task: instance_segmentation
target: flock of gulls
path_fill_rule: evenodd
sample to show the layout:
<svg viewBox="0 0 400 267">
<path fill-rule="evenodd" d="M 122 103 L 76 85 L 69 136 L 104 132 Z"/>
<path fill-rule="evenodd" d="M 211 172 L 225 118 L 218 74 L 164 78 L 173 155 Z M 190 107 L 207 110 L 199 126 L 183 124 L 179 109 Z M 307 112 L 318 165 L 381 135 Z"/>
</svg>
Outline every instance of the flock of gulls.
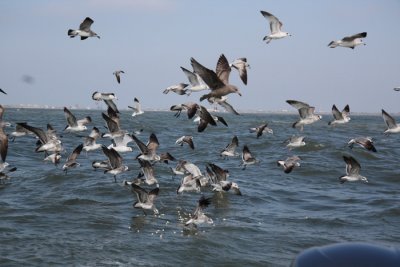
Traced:
<svg viewBox="0 0 400 267">
<path fill-rule="evenodd" d="M 9 140 L 13 142 L 25 135 L 36 135 L 35 152 L 44 154 L 44 160 L 49 161 L 56 165 L 62 164 L 62 170 L 67 174 L 70 170 L 79 166 L 79 156 L 83 150 L 87 153 L 98 150 L 103 152 L 105 159 L 93 161 L 92 167 L 112 176 L 116 182 L 119 175 L 129 170 L 121 154 L 134 151 L 129 143 L 135 143 L 139 152 L 135 158 L 140 166 L 140 173 L 130 181 L 123 181 L 123 185 L 129 188 L 136 197 L 133 207 L 141 210 L 145 213 L 149 210 L 158 215 L 157 197 L 161 189 L 155 171 L 158 166 L 177 162 L 174 168 L 169 167 L 173 175 L 182 177 L 176 189 L 177 195 L 186 192 L 204 192 L 207 188 L 212 192 L 224 194 L 229 191 L 237 195 L 241 195 L 240 186 L 229 178 L 229 171 L 222 168 L 215 163 L 207 163 L 203 172 L 200 167 L 185 159 L 178 160 L 166 151 L 158 152 L 159 142 L 157 136 L 152 132 L 146 141 L 139 137 L 143 130 L 131 132 L 123 128 L 120 119 L 120 113 L 115 102 L 117 98 L 115 94 L 95 91 L 92 95 L 93 101 L 102 101 L 108 109 L 101 114 L 107 131 L 102 133 L 98 127 L 87 128 L 93 122 L 90 117 L 78 118 L 65 106 L 64 110 L 66 125 L 62 134 L 73 134 L 89 132 L 76 146 L 67 158 L 63 159 L 64 148 L 61 137 L 49 123 L 45 130 L 26 122 L 15 122 L 15 132 L 5 133 L 6 127 L 11 127 L 10 123 L 3 120 L 4 107 L 0 105 L 0 183 L 4 184 L 8 182 L 11 173 L 17 170 L 6 162 Z M 218 116 L 200 103 L 206 99 L 215 110 L 219 107 L 235 115 L 240 115 L 228 101 L 228 94 L 243 94 L 238 87 L 228 82 L 232 69 L 236 69 L 243 84 L 247 85 L 247 72 L 250 66 L 245 58 L 238 58 L 230 63 L 223 53 L 217 60 L 215 71 L 204 66 L 194 58 L 190 59 L 192 70 L 181 67 L 189 83 L 181 82 L 166 88 L 163 94 L 174 93 L 182 96 L 205 91 L 200 97 L 198 103 L 188 102 L 173 105 L 170 109 L 177 118 L 184 112 L 190 120 L 197 122 L 197 132 L 203 132 L 210 126 L 229 125 L 223 117 Z M 249 166 L 260 162 L 252 154 L 248 146 L 244 144 L 239 154 L 239 140 L 237 136 L 233 136 L 231 141 L 220 152 L 221 159 L 241 156 L 241 164 L 243 171 Z M 291 125 L 301 133 L 305 126 L 319 121 L 322 117 L 315 112 L 315 107 L 304 102 L 296 100 L 287 100 L 287 103 L 298 111 L 299 118 Z M 205 208 L 211 204 L 211 198 L 201 195 L 197 202 L 193 213 L 184 223 L 185 227 L 196 227 L 200 224 L 209 224 L 214 222 L 205 212 Z M 338 178 L 340 183 L 356 181 L 368 182 L 367 178 L 360 174 L 361 165 L 353 156 L 344 155 L 343 159 L 345 163 L 345 174 Z M 269 22 L 270 34 L 262 38 L 267 44 L 274 40 L 281 39 L 292 35 L 282 30 L 283 23 L 275 16 L 268 12 L 260 11 Z M 329 48 L 344 47 L 353 49 L 357 46 L 365 44 L 362 39 L 368 37 L 365 31 L 328 43 Z M 69 29 L 68 34 L 71 38 L 78 37 L 82 40 L 92 37 L 101 37 L 90 29 L 94 21 L 87 16 L 77 30 Z M 328 123 L 332 127 L 350 122 L 350 108 L 347 104 L 341 111 L 333 104 L 332 109 L 333 119 Z M 296 154 L 285 159 L 276 161 L 277 165 L 282 168 L 284 173 L 289 173 L 300 166 L 301 158 Z M 365 136 L 352 138 L 347 144 L 351 149 L 355 144 L 376 153 L 372 138 Z M 400 127 L 389 113 L 382 109 L 382 117 L 387 126 L 385 133 L 400 133 Z M 305 136 L 295 134 L 287 142 L 287 147 L 291 149 L 305 146 Z M 268 123 L 264 123 L 248 130 L 255 134 L 255 138 L 259 138 L 264 134 L 272 134 L 273 130 L 268 127 Z M 188 149 L 195 150 L 195 141 L 192 136 L 184 135 L 176 140 L 176 145 L 189 147 Z M 143 114 L 139 100 L 135 97 L 133 106 L 129 106 L 133 117 Z M 121 83 L 122 70 L 116 70 L 113 74 L 118 84 Z M 109 139 L 109 146 L 97 143 L 98 139 Z M 0 89 L 3 94 L 7 93 Z M 399 91 L 398 87 L 393 89 Z"/>
</svg>

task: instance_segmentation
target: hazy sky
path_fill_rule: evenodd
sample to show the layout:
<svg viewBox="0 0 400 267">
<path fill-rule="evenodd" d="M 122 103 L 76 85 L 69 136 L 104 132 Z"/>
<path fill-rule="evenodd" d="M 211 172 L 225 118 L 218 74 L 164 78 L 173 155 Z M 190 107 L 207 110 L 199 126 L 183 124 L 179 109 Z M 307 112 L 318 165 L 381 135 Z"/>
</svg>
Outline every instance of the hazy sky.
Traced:
<svg viewBox="0 0 400 267">
<path fill-rule="evenodd" d="M 179 66 L 191 69 L 190 56 L 209 68 L 214 69 L 219 55 L 223 52 L 230 62 L 239 57 L 246 57 L 251 67 L 248 73 L 248 86 L 242 84 L 236 71 L 232 71 L 230 81 L 241 89 L 243 96 L 230 95 L 229 102 L 239 110 L 293 110 L 284 100 L 291 99 L 301 100 L 315 106 L 318 111 L 329 111 L 334 103 L 341 109 L 348 103 L 353 112 L 379 112 L 383 108 L 390 113 L 400 112 L 400 92 L 393 91 L 393 87 L 400 86 L 400 0 L 390 0 L 280 1 L 234 0 L 225 1 L 207 0 L 198 1 L 182 0 L 89 0 L 69 1 L 39 0 L 33 1 L 1 0 L 0 30 L 2 37 L 0 48 L 0 87 L 9 94 L 0 96 L 2 105 L 21 104 L 38 104 L 42 105 L 96 107 L 96 103 L 90 98 L 94 91 L 115 92 L 118 97 L 117 105 L 121 110 L 132 104 L 135 96 L 140 100 L 143 108 L 168 108 L 174 104 L 190 101 L 198 101 L 202 93 L 193 94 L 189 97 L 162 93 L 167 86 L 187 81 Z M 260 10 L 268 11 L 278 17 L 283 23 L 283 29 L 293 35 L 267 44 L 261 40 L 269 31 L 268 21 L 260 14 Z M 354 50 L 340 47 L 333 49 L 326 47 L 330 41 L 365 31 L 369 34 L 364 40 L 367 45 L 358 47 Z M 76 29 L 86 16 L 94 20 L 92 28 L 102 39 L 90 38 L 83 41 L 66 36 L 68 28 Z M 120 68 L 126 72 L 118 85 L 112 72 Z"/>
</svg>

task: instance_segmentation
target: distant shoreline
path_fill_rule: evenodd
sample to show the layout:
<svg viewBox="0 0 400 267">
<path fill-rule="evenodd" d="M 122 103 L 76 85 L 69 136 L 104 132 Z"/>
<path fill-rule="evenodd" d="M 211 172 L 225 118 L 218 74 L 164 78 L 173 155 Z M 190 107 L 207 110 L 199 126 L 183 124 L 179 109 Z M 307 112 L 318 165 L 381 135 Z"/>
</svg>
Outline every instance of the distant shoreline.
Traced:
<svg viewBox="0 0 400 267">
<path fill-rule="evenodd" d="M 241 114 L 268 114 L 297 115 L 298 113 L 294 110 L 283 110 L 279 111 L 261 110 L 237 110 Z M 32 104 L 30 105 L 4 105 L 5 108 L 10 109 L 38 109 L 59 110 L 63 110 L 64 107 L 53 106 L 43 105 L 36 105 Z M 74 110 L 97 110 L 102 111 L 103 109 L 95 107 L 96 108 L 90 107 L 69 106 L 68 108 Z M 366 116 L 380 116 L 380 113 L 362 112 L 351 112 L 351 115 L 355 116 L 359 115 Z M 153 109 L 150 108 L 146 109 L 142 109 L 146 112 L 173 112 L 167 109 Z M 316 113 L 326 115 L 331 115 L 331 112 L 322 111 Z M 131 111 L 127 108 L 125 109 L 119 109 L 122 111 Z M 227 112 L 219 110 L 217 113 L 227 113 Z M 400 113 L 392 113 L 395 115 L 400 115 Z"/>
</svg>

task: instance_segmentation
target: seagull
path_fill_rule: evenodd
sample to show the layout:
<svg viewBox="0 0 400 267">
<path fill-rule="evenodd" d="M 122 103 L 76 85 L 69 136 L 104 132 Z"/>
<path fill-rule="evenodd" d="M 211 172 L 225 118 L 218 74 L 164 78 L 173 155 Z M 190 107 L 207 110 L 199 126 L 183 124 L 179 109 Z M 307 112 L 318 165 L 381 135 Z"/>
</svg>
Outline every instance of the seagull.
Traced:
<svg viewBox="0 0 400 267">
<path fill-rule="evenodd" d="M 92 167 L 95 169 L 93 170 L 101 169 L 108 170 L 112 168 L 109 160 L 96 160 L 92 162 Z"/>
<path fill-rule="evenodd" d="M 367 37 L 367 32 L 363 32 L 351 36 L 347 36 L 340 40 L 336 41 L 331 41 L 328 45 L 328 47 L 333 48 L 337 47 L 338 46 L 347 47 L 353 49 L 357 46 L 362 44 L 365 45 L 366 45 L 362 40 L 361 38 L 363 38 Z"/>
<path fill-rule="evenodd" d="M 398 91 L 400 91 L 400 87 L 397 87 L 393 88 L 393 90 Z"/>
<path fill-rule="evenodd" d="M 211 115 L 204 106 L 200 106 L 198 110 L 197 108 L 197 113 L 199 118 L 199 122 L 197 130 L 199 131 L 197 132 L 203 132 L 209 124 L 215 126 L 217 125 L 216 121 L 212 115 L 211 117 Z M 224 122 L 224 120 L 221 120 L 221 122 Z M 225 123 L 226 125 L 226 122 Z"/>
<path fill-rule="evenodd" d="M 293 148 L 305 146 L 307 144 L 304 141 L 305 136 L 293 136 L 286 141 L 289 144 L 285 145 L 290 148 Z"/>
<path fill-rule="evenodd" d="M 190 92 L 196 92 L 204 90 L 210 89 L 209 87 L 203 80 L 196 72 L 192 72 L 188 70 L 185 68 L 181 67 L 182 70 L 187 77 L 190 84 L 190 85 L 191 86 L 186 89 Z"/>
<path fill-rule="evenodd" d="M 83 150 L 84 150 L 87 152 L 96 150 L 101 148 L 101 144 L 97 144 L 96 141 L 99 136 L 100 138 L 100 132 L 98 128 L 94 126 L 89 136 L 85 137 L 84 142 Z"/>
<path fill-rule="evenodd" d="M 268 125 L 268 123 L 264 123 L 266 124 L 263 124 L 257 127 L 254 128 L 250 128 L 249 130 L 251 134 L 252 133 L 256 132 L 257 134 L 257 139 L 261 136 L 262 136 L 263 133 L 266 133 L 273 134 L 273 130 L 267 127 Z"/>
<path fill-rule="evenodd" d="M 268 20 L 269 20 L 271 34 L 264 37 L 263 40 L 264 41 L 268 44 L 271 40 L 285 38 L 283 37 L 290 36 L 292 35 L 288 33 L 281 31 L 281 29 L 283 25 L 281 21 L 279 21 L 279 19 L 270 13 L 265 11 L 260 11 L 263 16 Z"/>
<path fill-rule="evenodd" d="M 51 154 L 44 158 L 44 161 L 49 161 L 53 163 L 53 164 L 57 166 L 59 163 L 61 159 L 61 157 L 60 152 L 56 152 L 52 154 Z"/>
<path fill-rule="evenodd" d="M 141 141 L 133 134 L 131 135 L 137 146 L 141 152 L 142 153 L 136 157 L 143 160 L 152 161 L 160 161 L 161 157 L 155 153 L 159 145 L 158 139 L 154 133 L 150 133 L 152 134 L 149 136 L 149 140 L 146 146 L 142 141 Z"/>
<path fill-rule="evenodd" d="M 339 178 L 340 183 L 343 183 L 347 181 L 351 182 L 354 181 L 358 181 L 360 180 L 365 182 L 368 183 L 368 181 L 366 177 L 362 176 L 359 174 L 361 167 L 360 165 L 353 157 L 349 156 L 343 156 L 343 158 L 346 164 L 346 175 L 344 175 L 340 177 Z"/>
<path fill-rule="evenodd" d="M 295 167 L 299 167 L 300 165 L 299 161 L 301 160 L 300 157 L 296 156 L 292 156 L 290 157 L 289 157 L 285 160 L 278 160 L 277 163 L 278 166 L 282 166 L 284 170 L 285 173 L 290 173 Z"/>
<path fill-rule="evenodd" d="M 141 105 L 138 99 L 135 96 L 134 101 L 134 107 L 130 106 L 127 107 L 133 110 L 133 114 L 132 115 L 133 117 L 144 113 L 145 112 L 141 109 Z"/>
<path fill-rule="evenodd" d="M 233 108 L 232 104 L 231 106 L 227 101 L 227 97 L 225 96 L 223 96 L 219 98 L 217 97 L 212 97 L 208 98 L 209 103 L 213 104 L 217 104 L 224 108 L 227 112 L 237 115 L 241 115 Z"/>
<path fill-rule="evenodd" d="M 348 146 L 352 149 L 354 144 L 357 144 L 362 147 L 370 151 L 377 152 L 377 151 L 374 145 L 373 146 L 373 142 L 372 138 L 368 137 L 359 137 L 352 139 L 348 142 Z"/>
<path fill-rule="evenodd" d="M 0 155 L 1 159 L 0 168 L 0 172 L 1 172 L 10 164 L 6 163 L 6 159 L 8 150 L 8 139 L 7 135 L 4 130 L 4 127 L 10 124 L 6 123 L 8 122 L 3 121 L 3 114 L 5 109 L 4 108 L 1 104 L 0 107 Z"/>
<path fill-rule="evenodd" d="M 126 130 L 122 130 L 120 127 L 120 120 L 118 114 L 114 112 L 112 108 L 108 108 L 108 115 L 102 112 L 102 116 L 106 123 L 109 133 L 104 133 L 103 132 L 102 137 L 107 137 L 112 139 L 117 136 L 122 136 L 126 134 L 127 132 Z"/>
<path fill-rule="evenodd" d="M 300 131 L 302 131 L 304 125 L 311 124 L 317 121 L 322 119 L 322 116 L 314 114 L 315 108 L 310 106 L 306 103 L 300 101 L 294 100 L 287 100 L 286 102 L 294 107 L 299 110 L 298 111 L 300 116 L 300 120 L 294 123 L 293 123 L 292 127 L 295 128 L 300 127 Z"/>
<path fill-rule="evenodd" d="M 399 133 L 400 131 L 400 125 L 397 124 L 394 118 L 387 113 L 387 112 L 382 109 L 382 116 L 388 128 L 384 131 L 385 134 L 394 133 Z"/>
<path fill-rule="evenodd" d="M 259 162 L 255 157 L 253 157 L 247 145 L 244 145 L 242 152 L 242 160 L 243 170 L 245 169 L 247 165 L 250 165 L 255 164 Z"/>
<path fill-rule="evenodd" d="M 87 17 L 86 17 L 84 21 L 80 24 L 79 29 L 79 30 L 68 29 L 68 36 L 70 36 L 72 38 L 76 36 L 80 36 L 82 41 L 88 38 L 89 37 L 96 37 L 100 39 L 100 35 L 99 37 L 95 32 L 93 32 L 90 28 L 94 21 L 91 18 Z"/>
<path fill-rule="evenodd" d="M 176 144 L 181 145 L 179 146 L 183 146 L 184 143 L 187 143 L 191 149 L 194 149 L 193 137 L 191 136 L 184 136 L 180 137 L 180 138 L 176 140 Z"/>
<path fill-rule="evenodd" d="M 35 151 L 38 152 L 61 152 L 63 149 L 61 142 L 57 136 L 55 132 L 49 124 L 47 126 L 47 130 L 46 132 L 43 130 L 39 128 L 31 126 L 25 123 L 20 123 L 21 126 L 26 129 L 34 133 L 39 139 L 39 144 L 36 149 Z"/>
<path fill-rule="evenodd" d="M 236 86 L 229 84 L 229 77 L 231 69 L 227 60 L 223 53 L 219 58 L 217 63 L 216 72 L 212 71 L 213 70 L 208 69 L 199 63 L 193 58 L 191 58 L 191 63 L 194 70 L 204 81 L 208 85 L 211 90 L 212 91 L 208 94 L 203 95 L 200 99 L 200 101 L 213 97 L 221 98 L 221 97 L 231 93 L 236 93 L 242 96 L 239 90 Z"/>
<path fill-rule="evenodd" d="M 96 101 L 107 100 L 113 100 L 118 98 L 116 96 L 115 93 L 103 93 L 96 91 L 92 94 L 92 99 Z"/>
<path fill-rule="evenodd" d="M 133 139 L 131 135 L 127 133 L 124 133 L 126 134 L 114 136 L 112 140 L 112 144 L 108 146 L 108 150 L 112 148 L 119 153 L 130 152 L 133 150 L 132 147 L 127 146 L 129 142 L 133 141 Z"/>
<path fill-rule="evenodd" d="M 114 72 L 113 71 L 113 75 L 115 75 L 117 81 L 120 85 L 120 74 L 122 73 L 126 73 L 122 70 L 118 70 Z"/>
<path fill-rule="evenodd" d="M 182 178 L 181 181 L 181 182 L 176 191 L 177 193 L 178 194 L 184 192 L 200 192 L 201 190 L 201 183 L 199 178 L 194 177 L 194 175 L 190 174 L 188 174 L 188 175 Z"/>
<path fill-rule="evenodd" d="M 125 182 L 125 186 L 126 185 L 130 184 L 132 193 L 135 193 L 137 197 L 137 200 L 133 205 L 134 208 L 141 208 L 145 215 L 146 215 L 145 211 L 146 209 L 151 210 L 153 210 L 154 214 L 156 215 L 160 214 L 154 204 L 155 199 L 159 193 L 159 188 L 157 187 L 148 192 L 144 189 L 137 185 L 133 183 Z"/>
<path fill-rule="evenodd" d="M 155 185 L 158 187 L 159 187 L 157 179 L 155 178 L 153 165 L 149 162 L 150 161 L 138 159 L 139 162 L 141 166 L 141 171 L 145 178 L 145 183 L 149 185 L 157 184 Z"/>
<path fill-rule="evenodd" d="M 33 134 L 32 132 L 26 129 L 22 126 L 21 127 L 21 123 L 16 123 L 15 131 L 14 131 L 10 134 L 12 137 L 11 141 L 14 142 L 16 137 L 19 137 L 24 136 L 28 134 Z"/>
<path fill-rule="evenodd" d="M 347 123 L 350 121 L 350 117 L 349 116 L 350 110 L 349 105 L 346 105 L 342 111 L 341 113 L 337 108 L 336 105 L 333 105 L 332 108 L 332 112 L 334 119 L 334 120 L 329 122 L 328 125 L 342 124 Z"/>
<path fill-rule="evenodd" d="M 210 163 L 207 165 L 211 168 L 212 174 L 211 176 L 210 174 L 212 190 L 215 191 L 220 192 L 224 191 L 226 192 L 232 189 L 235 194 L 240 195 L 241 195 L 240 189 L 237 183 L 229 181 L 226 180 L 229 176 L 229 171 L 224 169 L 214 164 Z"/>
<path fill-rule="evenodd" d="M 240 154 L 235 151 L 239 144 L 238 137 L 236 136 L 235 135 L 232 139 L 231 143 L 230 143 L 220 152 L 220 156 L 223 156 L 224 158 L 229 157 L 240 156 L 238 155 Z"/>
<path fill-rule="evenodd" d="M 173 85 L 166 88 L 163 92 L 164 94 L 168 94 L 171 91 L 179 95 L 183 95 L 187 94 L 187 89 L 185 88 L 189 85 L 184 83 L 178 83 L 180 84 Z"/>
<path fill-rule="evenodd" d="M 81 165 L 76 161 L 77 156 L 78 157 L 82 150 L 83 146 L 83 144 L 81 144 L 77 146 L 69 156 L 67 159 L 66 163 L 64 164 L 62 168 L 65 173 L 67 173 L 67 170 L 70 168 L 74 168 Z"/>
<path fill-rule="evenodd" d="M 123 165 L 122 162 L 122 158 L 118 152 L 112 148 L 110 149 L 103 145 L 102 148 L 103 153 L 106 155 L 109 160 L 110 165 L 108 167 L 104 172 L 104 173 L 108 173 L 113 175 L 114 176 L 114 180 L 116 183 L 116 175 L 123 172 L 128 171 L 128 166 Z"/>
<path fill-rule="evenodd" d="M 211 204 L 211 198 L 206 198 L 202 195 L 198 201 L 197 207 L 196 208 L 193 214 L 189 220 L 185 223 L 185 226 L 193 225 L 197 226 L 197 225 L 205 223 L 212 224 L 213 222 L 213 220 L 207 216 L 205 215 L 203 210 Z"/>
<path fill-rule="evenodd" d="M 64 131 L 75 132 L 83 131 L 87 129 L 88 128 L 84 125 L 89 123 L 92 121 L 90 116 L 85 117 L 84 119 L 78 120 L 76 118 L 71 112 L 71 111 L 64 107 L 64 114 L 68 124 L 65 128 Z"/>
<path fill-rule="evenodd" d="M 245 58 L 239 58 L 235 60 L 230 64 L 230 67 L 232 67 L 238 70 L 239 71 L 239 75 L 242 81 L 246 86 L 247 84 L 247 68 L 250 68 L 250 66 L 247 62 L 247 59 Z"/>
</svg>

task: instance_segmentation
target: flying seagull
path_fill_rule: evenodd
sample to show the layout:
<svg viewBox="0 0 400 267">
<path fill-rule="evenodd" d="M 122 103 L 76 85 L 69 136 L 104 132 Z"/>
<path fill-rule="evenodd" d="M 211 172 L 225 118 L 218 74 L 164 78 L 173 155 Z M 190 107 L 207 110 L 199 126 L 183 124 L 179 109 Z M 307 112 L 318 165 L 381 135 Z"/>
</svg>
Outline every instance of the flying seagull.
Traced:
<svg viewBox="0 0 400 267">
<path fill-rule="evenodd" d="M 271 40 L 285 38 L 283 37 L 290 36 L 292 35 L 288 33 L 281 31 L 283 24 L 279 19 L 270 13 L 265 11 L 260 11 L 263 16 L 267 19 L 268 19 L 270 24 L 270 28 L 271 34 L 264 37 L 263 40 L 268 44 Z"/>
<path fill-rule="evenodd" d="M 89 136 L 85 137 L 84 142 L 83 150 L 84 150 L 87 152 L 96 150 L 101 148 L 101 144 L 97 144 L 96 141 L 100 136 L 100 132 L 98 128 L 94 126 Z"/>
<path fill-rule="evenodd" d="M 218 166 L 212 163 L 209 163 L 207 167 L 211 168 L 212 169 L 207 171 L 210 173 L 210 177 L 212 189 L 214 191 L 220 192 L 224 191 L 226 192 L 232 189 L 233 192 L 238 195 L 241 195 L 240 189 L 237 183 L 226 180 L 229 176 L 229 171 L 225 170 Z"/>
<path fill-rule="evenodd" d="M 236 93 L 242 96 L 239 90 L 236 86 L 229 84 L 229 76 L 231 71 L 231 67 L 223 53 L 219 58 L 217 63 L 216 72 L 213 71 L 205 67 L 199 63 L 193 58 L 191 58 L 191 63 L 194 70 L 204 81 L 208 85 L 211 90 L 211 92 L 202 96 L 199 101 L 213 97 L 221 98 L 221 97 L 231 93 Z"/>
<path fill-rule="evenodd" d="M 273 130 L 272 129 L 267 127 L 268 125 L 268 123 L 265 123 L 257 127 L 251 128 L 249 130 L 250 133 L 254 133 L 255 131 L 257 139 L 265 133 L 273 134 Z"/>
<path fill-rule="evenodd" d="M 247 62 L 247 59 L 245 58 L 238 58 L 231 63 L 230 66 L 238 70 L 239 71 L 239 75 L 242 81 L 246 86 L 247 84 L 247 68 L 250 68 L 250 66 Z"/>
<path fill-rule="evenodd" d="M 255 164 L 259 162 L 255 157 L 253 157 L 247 145 L 244 145 L 242 152 L 242 161 L 241 165 L 243 165 L 242 170 L 244 170 L 248 164 L 249 165 Z"/>
<path fill-rule="evenodd" d="M 385 134 L 394 133 L 400 133 L 400 125 L 398 125 L 393 117 L 389 115 L 386 111 L 382 109 L 382 116 L 388 128 L 384 131 Z"/>
<path fill-rule="evenodd" d="M 223 156 L 224 158 L 228 157 L 232 157 L 237 156 L 240 154 L 236 152 L 236 148 L 238 147 L 239 143 L 238 137 L 236 136 L 235 135 L 232 139 L 232 141 L 220 152 L 220 156 Z"/>
<path fill-rule="evenodd" d="M 350 110 L 349 105 L 346 105 L 342 111 L 340 112 L 336 106 L 337 105 L 333 105 L 332 108 L 332 112 L 334 119 L 333 121 L 328 122 L 328 125 L 342 124 L 347 123 L 350 121 L 350 117 L 349 116 Z"/>
<path fill-rule="evenodd" d="M 185 224 L 185 226 L 192 225 L 192 224 L 196 226 L 199 224 L 208 223 L 208 224 L 212 224 L 213 222 L 213 220 L 206 215 L 204 213 L 204 209 L 210 205 L 211 203 L 211 198 L 206 198 L 203 196 L 202 195 L 198 201 L 197 206 L 192 216 Z"/>
<path fill-rule="evenodd" d="M 301 160 L 300 157 L 296 156 L 293 156 L 289 157 L 285 160 L 278 160 L 277 163 L 278 166 L 282 166 L 285 173 L 289 173 L 296 167 L 300 166 L 300 165 L 299 161 Z"/>
<path fill-rule="evenodd" d="M 106 100 L 112 100 L 117 99 L 116 95 L 113 93 L 103 93 L 96 91 L 92 94 L 92 99 L 97 101 Z"/>
<path fill-rule="evenodd" d="M 126 73 L 122 70 L 118 70 L 114 72 L 113 71 L 113 75 L 115 75 L 117 82 L 120 83 L 120 74 L 122 73 Z"/>
<path fill-rule="evenodd" d="M 86 130 L 88 128 L 84 125 L 89 123 L 92 121 L 90 116 L 85 117 L 84 119 L 78 120 L 76 118 L 72 113 L 70 110 L 65 107 L 64 108 L 64 114 L 68 124 L 65 128 L 64 130 L 66 131 L 73 132 L 77 132 Z"/>
<path fill-rule="evenodd" d="M 338 46 L 347 47 L 353 49 L 357 46 L 362 44 L 365 45 L 366 45 L 362 40 L 361 38 L 363 38 L 367 37 L 367 32 L 363 32 L 351 36 L 347 36 L 340 40 L 335 41 L 331 41 L 328 45 L 328 47 L 333 48 L 337 47 Z"/>
<path fill-rule="evenodd" d="M 93 32 L 90 28 L 94 21 L 91 18 L 87 17 L 86 17 L 84 21 L 80 24 L 79 29 L 79 30 L 68 29 L 68 36 L 70 36 L 72 38 L 76 36 L 80 36 L 82 41 L 88 38 L 89 37 L 96 37 L 100 39 L 100 35 L 99 37 L 95 32 Z"/>
<path fill-rule="evenodd" d="M 70 168 L 74 168 L 81 165 L 76 161 L 77 158 L 80 154 L 82 150 L 83 146 L 83 144 L 81 144 L 77 146 L 69 156 L 66 161 L 62 168 L 65 173 L 67 173 L 67 170 Z"/>
<path fill-rule="evenodd" d="M 6 159 L 7 155 L 9 142 L 8 141 L 8 137 L 5 131 L 4 132 L 4 127 L 9 125 L 10 124 L 4 121 L 3 120 L 3 114 L 5 109 L 4 108 L 1 104 L 0 107 L 0 152 L 1 160 L 0 167 L 0 171 L 3 171 L 6 166 L 7 168 L 8 164 L 7 162 L 6 164 Z"/>
<path fill-rule="evenodd" d="M 286 102 L 294 107 L 299 110 L 298 111 L 300 116 L 300 118 L 297 122 L 293 123 L 292 127 L 295 128 L 300 127 L 301 132 L 302 131 L 304 125 L 311 124 L 317 121 L 322 119 L 322 116 L 314 114 L 315 108 L 316 107 L 312 107 L 306 103 L 300 101 L 294 100 L 287 100 Z"/>
<path fill-rule="evenodd" d="M 128 171 L 128 166 L 123 165 L 122 162 L 122 158 L 117 151 L 116 152 L 113 148 L 109 149 L 105 146 L 103 144 L 102 149 L 103 153 L 106 155 L 109 160 L 110 165 L 105 167 L 109 167 L 104 171 L 104 173 L 108 173 L 113 175 L 114 176 L 114 180 L 116 183 L 116 175 L 123 172 Z"/>
<path fill-rule="evenodd" d="M 193 72 L 190 71 L 183 67 L 181 67 L 182 70 L 186 76 L 190 84 L 190 86 L 186 89 L 190 92 L 196 92 L 204 90 L 210 89 L 209 87 L 197 73 Z"/>
<path fill-rule="evenodd" d="M 304 141 L 305 136 L 292 136 L 292 137 L 285 141 L 289 144 L 285 145 L 289 148 L 293 148 L 305 146 L 307 144 Z"/>
<path fill-rule="evenodd" d="M 158 139 L 154 133 L 151 133 L 147 145 L 146 145 L 141 141 L 133 134 L 131 136 L 135 142 L 137 146 L 141 152 L 142 153 L 136 157 L 143 160 L 152 161 L 160 161 L 161 157 L 155 153 L 159 145 Z"/>
<path fill-rule="evenodd" d="M 352 149 L 354 145 L 354 144 L 358 144 L 360 146 L 368 150 L 369 151 L 377 152 L 377 151 L 374 145 L 373 146 L 373 142 L 372 138 L 368 137 L 358 137 L 352 139 L 348 142 L 348 146 Z"/>
<path fill-rule="evenodd" d="M 340 177 L 339 178 L 340 183 L 343 183 L 347 181 L 353 182 L 351 181 L 357 181 L 362 180 L 360 181 L 368 182 L 367 178 L 359 174 L 361 167 L 359 163 L 351 156 L 343 156 L 343 158 L 346 164 L 346 175 L 344 175 Z"/>
<path fill-rule="evenodd" d="M 145 112 L 141 109 L 141 105 L 138 99 L 135 96 L 134 101 L 134 107 L 130 106 L 127 107 L 133 110 L 132 116 L 134 117 L 138 115 L 142 114 Z"/>
<path fill-rule="evenodd" d="M 183 136 L 176 140 L 176 144 L 181 145 L 179 146 L 183 146 L 184 143 L 187 143 L 191 149 L 194 149 L 193 137 L 191 136 L 185 136 L 187 135 Z"/>
<path fill-rule="evenodd" d="M 168 94 L 171 91 L 179 95 L 183 95 L 187 94 L 188 89 L 187 88 L 188 84 L 182 83 L 178 83 L 180 84 L 173 85 L 166 88 L 163 92 L 164 94 Z"/>
<path fill-rule="evenodd" d="M 126 185 L 129 184 L 131 185 L 131 189 L 132 193 L 135 193 L 137 197 L 137 201 L 133 204 L 133 207 L 136 208 L 142 209 L 142 210 L 146 216 L 145 210 L 153 210 L 153 211 L 155 215 L 159 214 L 159 213 L 154 203 L 155 199 L 159 193 L 159 188 L 157 187 L 148 192 L 144 189 L 137 185 L 133 183 L 125 182 Z"/>
</svg>

